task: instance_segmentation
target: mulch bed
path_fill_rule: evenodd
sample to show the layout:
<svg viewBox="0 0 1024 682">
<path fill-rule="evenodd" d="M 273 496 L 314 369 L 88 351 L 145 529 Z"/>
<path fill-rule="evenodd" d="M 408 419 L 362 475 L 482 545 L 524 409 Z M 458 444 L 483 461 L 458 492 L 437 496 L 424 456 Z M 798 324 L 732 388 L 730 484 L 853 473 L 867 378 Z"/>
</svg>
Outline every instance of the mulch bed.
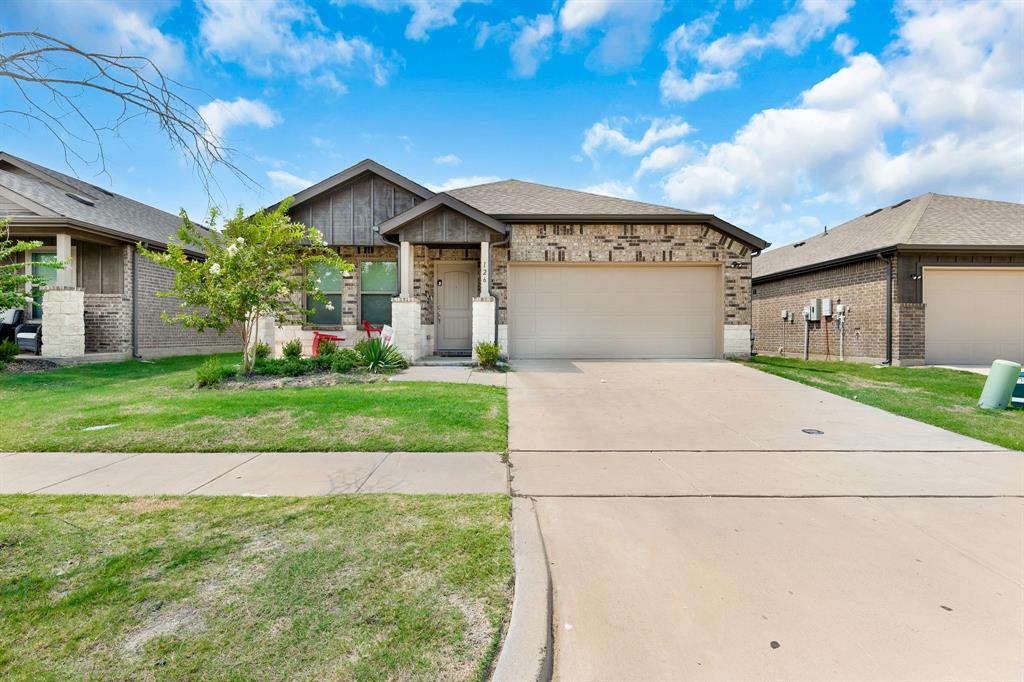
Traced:
<svg viewBox="0 0 1024 682">
<path fill-rule="evenodd" d="M 52 361 L 36 357 L 22 356 L 0 367 L 0 372 L 13 373 L 24 373 L 46 371 L 54 369 L 60 366 Z"/>
</svg>

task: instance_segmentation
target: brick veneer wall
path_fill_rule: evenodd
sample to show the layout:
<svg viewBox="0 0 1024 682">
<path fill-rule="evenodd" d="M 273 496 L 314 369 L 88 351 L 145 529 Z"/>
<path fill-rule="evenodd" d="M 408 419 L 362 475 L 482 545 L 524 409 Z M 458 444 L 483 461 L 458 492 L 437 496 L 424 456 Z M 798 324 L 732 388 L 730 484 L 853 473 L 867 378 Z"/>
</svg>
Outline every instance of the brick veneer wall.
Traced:
<svg viewBox="0 0 1024 682">
<path fill-rule="evenodd" d="M 751 283 L 751 252 L 749 248 L 708 226 L 699 225 L 627 224 L 513 224 L 508 249 L 495 249 L 492 268 L 492 288 L 499 297 L 499 323 L 507 324 L 507 271 L 509 262 L 613 262 L 617 263 L 694 262 L 723 263 L 724 321 L 725 325 L 749 325 L 751 321 L 750 299 Z M 729 267 L 734 262 L 738 267 Z"/>
<path fill-rule="evenodd" d="M 894 331 L 893 346 L 894 359 L 900 364 L 923 364 L 925 355 L 925 303 L 898 303 L 894 305 L 893 320 Z"/>
<path fill-rule="evenodd" d="M 156 292 L 169 290 L 173 284 L 174 275 L 172 271 L 138 256 L 137 288 L 139 299 L 137 309 L 137 341 L 139 353 L 145 355 L 180 354 L 240 350 L 238 335 L 230 330 L 221 335 L 210 329 L 202 333 L 165 322 L 161 317 L 161 311 L 177 312 L 178 299 L 157 297 Z"/>
<path fill-rule="evenodd" d="M 886 357 L 885 263 L 878 258 L 755 285 L 752 297 L 755 338 L 754 351 L 767 354 L 778 354 L 803 356 L 803 324 L 802 311 L 811 298 L 832 298 L 834 303 L 843 303 L 848 309 L 845 326 L 845 356 L 849 359 L 880 361 Z M 809 345 L 811 357 L 825 356 L 825 328 L 827 324 L 831 357 L 839 358 L 839 333 L 837 321 L 810 322 Z M 794 323 L 783 322 L 780 315 L 783 308 L 794 313 Z"/>
<path fill-rule="evenodd" d="M 132 263 L 130 246 L 119 247 L 123 260 L 122 274 L 123 278 L 121 294 L 105 294 L 85 293 L 84 298 L 85 333 L 85 352 L 90 353 L 129 353 L 131 349 L 131 320 L 132 310 L 131 299 Z"/>
</svg>

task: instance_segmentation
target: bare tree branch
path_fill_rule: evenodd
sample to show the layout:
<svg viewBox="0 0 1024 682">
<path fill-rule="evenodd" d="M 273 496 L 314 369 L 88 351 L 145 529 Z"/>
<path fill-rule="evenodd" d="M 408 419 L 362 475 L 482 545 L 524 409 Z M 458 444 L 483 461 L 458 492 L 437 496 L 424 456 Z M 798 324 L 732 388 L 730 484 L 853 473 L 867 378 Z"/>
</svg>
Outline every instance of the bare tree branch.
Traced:
<svg viewBox="0 0 1024 682">
<path fill-rule="evenodd" d="M 190 89 L 168 76 L 148 57 L 86 51 L 56 37 L 35 31 L 0 31 L 0 80 L 12 84 L 21 97 L 21 107 L 16 103 L 0 110 L 0 114 L 40 124 L 61 143 L 68 166 L 74 167 L 74 161 L 100 164 L 101 172 L 109 176 L 103 142 L 106 135 L 116 135 L 122 126 L 137 117 L 154 117 L 173 147 L 185 155 L 208 195 L 216 184 L 216 170 L 223 167 L 251 188 L 260 186 L 232 160 L 236 152 L 211 132 L 199 111 L 177 91 Z M 118 108 L 116 115 L 105 123 L 86 110 L 83 98 L 91 93 L 107 99 Z"/>
</svg>

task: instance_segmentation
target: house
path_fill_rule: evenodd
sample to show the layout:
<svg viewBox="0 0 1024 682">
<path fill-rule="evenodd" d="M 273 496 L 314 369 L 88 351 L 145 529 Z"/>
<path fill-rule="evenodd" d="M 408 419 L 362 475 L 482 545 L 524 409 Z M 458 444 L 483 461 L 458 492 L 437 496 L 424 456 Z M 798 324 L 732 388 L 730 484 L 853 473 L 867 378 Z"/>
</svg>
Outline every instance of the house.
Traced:
<svg viewBox="0 0 1024 682">
<path fill-rule="evenodd" d="M 1024 204 L 927 193 L 871 212 L 811 238 L 763 252 L 753 262 L 753 320 L 757 353 L 802 356 L 805 337 L 803 309 L 820 300 L 820 309 L 807 324 L 808 355 L 899 365 L 936 364 L 989 364 L 995 358 L 1024 361 Z"/>
<path fill-rule="evenodd" d="M 26 305 L 25 320 L 41 326 L 42 355 L 49 358 L 114 359 L 232 351 L 240 348 L 236 335 L 197 332 L 166 324 L 161 318 L 162 311 L 176 309 L 175 299 L 157 298 L 156 292 L 170 288 L 174 273 L 136 254 L 135 244 L 140 242 L 152 248 L 162 248 L 182 224 L 179 217 L 7 153 L 0 151 L 0 220 L 8 220 L 12 239 L 43 242 L 41 247 L 25 254 L 25 266 L 51 282 Z M 54 259 L 69 262 L 63 270 L 47 267 L 45 263 Z"/>
<path fill-rule="evenodd" d="M 750 272 L 752 256 L 768 245 L 765 241 L 712 215 L 516 180 L 494 182 L 437 193 L 373 161 L 366 160 L 298 193 L 289 211 L 293 219 L 317 228 L 355 269 L 350 273 L 319 273 L 330 306 L 307 302 L 313 312 L 304 323 L 276 328 L 271 320 L 261 326 L 260 336 L 279 352 L 285 342 L 298 337 L 309 351 L 315 330 L 338 333 L 349 343 L 360 338 L 362 322 L 393 325 L 400 350 L 413 360 L 432 355 L 468 355 L 478 341 L 497 342 L 512 358 L 716 358 L 750 354 Z"/>
</svg>

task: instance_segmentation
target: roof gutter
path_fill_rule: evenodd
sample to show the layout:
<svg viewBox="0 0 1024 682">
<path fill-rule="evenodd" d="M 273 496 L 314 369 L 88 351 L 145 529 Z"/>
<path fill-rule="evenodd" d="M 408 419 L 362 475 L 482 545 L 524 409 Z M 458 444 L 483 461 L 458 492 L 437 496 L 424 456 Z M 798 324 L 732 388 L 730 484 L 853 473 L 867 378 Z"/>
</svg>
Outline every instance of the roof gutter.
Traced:
<svg viewBox="0 0 1024 682">
<path fill-rule="evenodd" d="M 809 273 L 833 267 L 872 259 L 879 255 L 896 252 L 896 245 L 855 254 L 772 273 L 753 277 L 752 283 L 757 284 Z"/>
<path fill-rule="evenodd" d="M 47 217 L 37 218 L 20 216 L 10 219 L 10 226 L 15 227 L 31 227 L 62 228 L 70 227 L 102 236 L 111 237 L 134 244 L 143 241 L 147 247 L 167 248 L 168 243 L 147 240 L 137 235 L 133 235 L 75 219 L 64 217 Z M 205 254 L 191 249 L 184 249 L 188 255 L 205 258 Z"/>
</svg>

